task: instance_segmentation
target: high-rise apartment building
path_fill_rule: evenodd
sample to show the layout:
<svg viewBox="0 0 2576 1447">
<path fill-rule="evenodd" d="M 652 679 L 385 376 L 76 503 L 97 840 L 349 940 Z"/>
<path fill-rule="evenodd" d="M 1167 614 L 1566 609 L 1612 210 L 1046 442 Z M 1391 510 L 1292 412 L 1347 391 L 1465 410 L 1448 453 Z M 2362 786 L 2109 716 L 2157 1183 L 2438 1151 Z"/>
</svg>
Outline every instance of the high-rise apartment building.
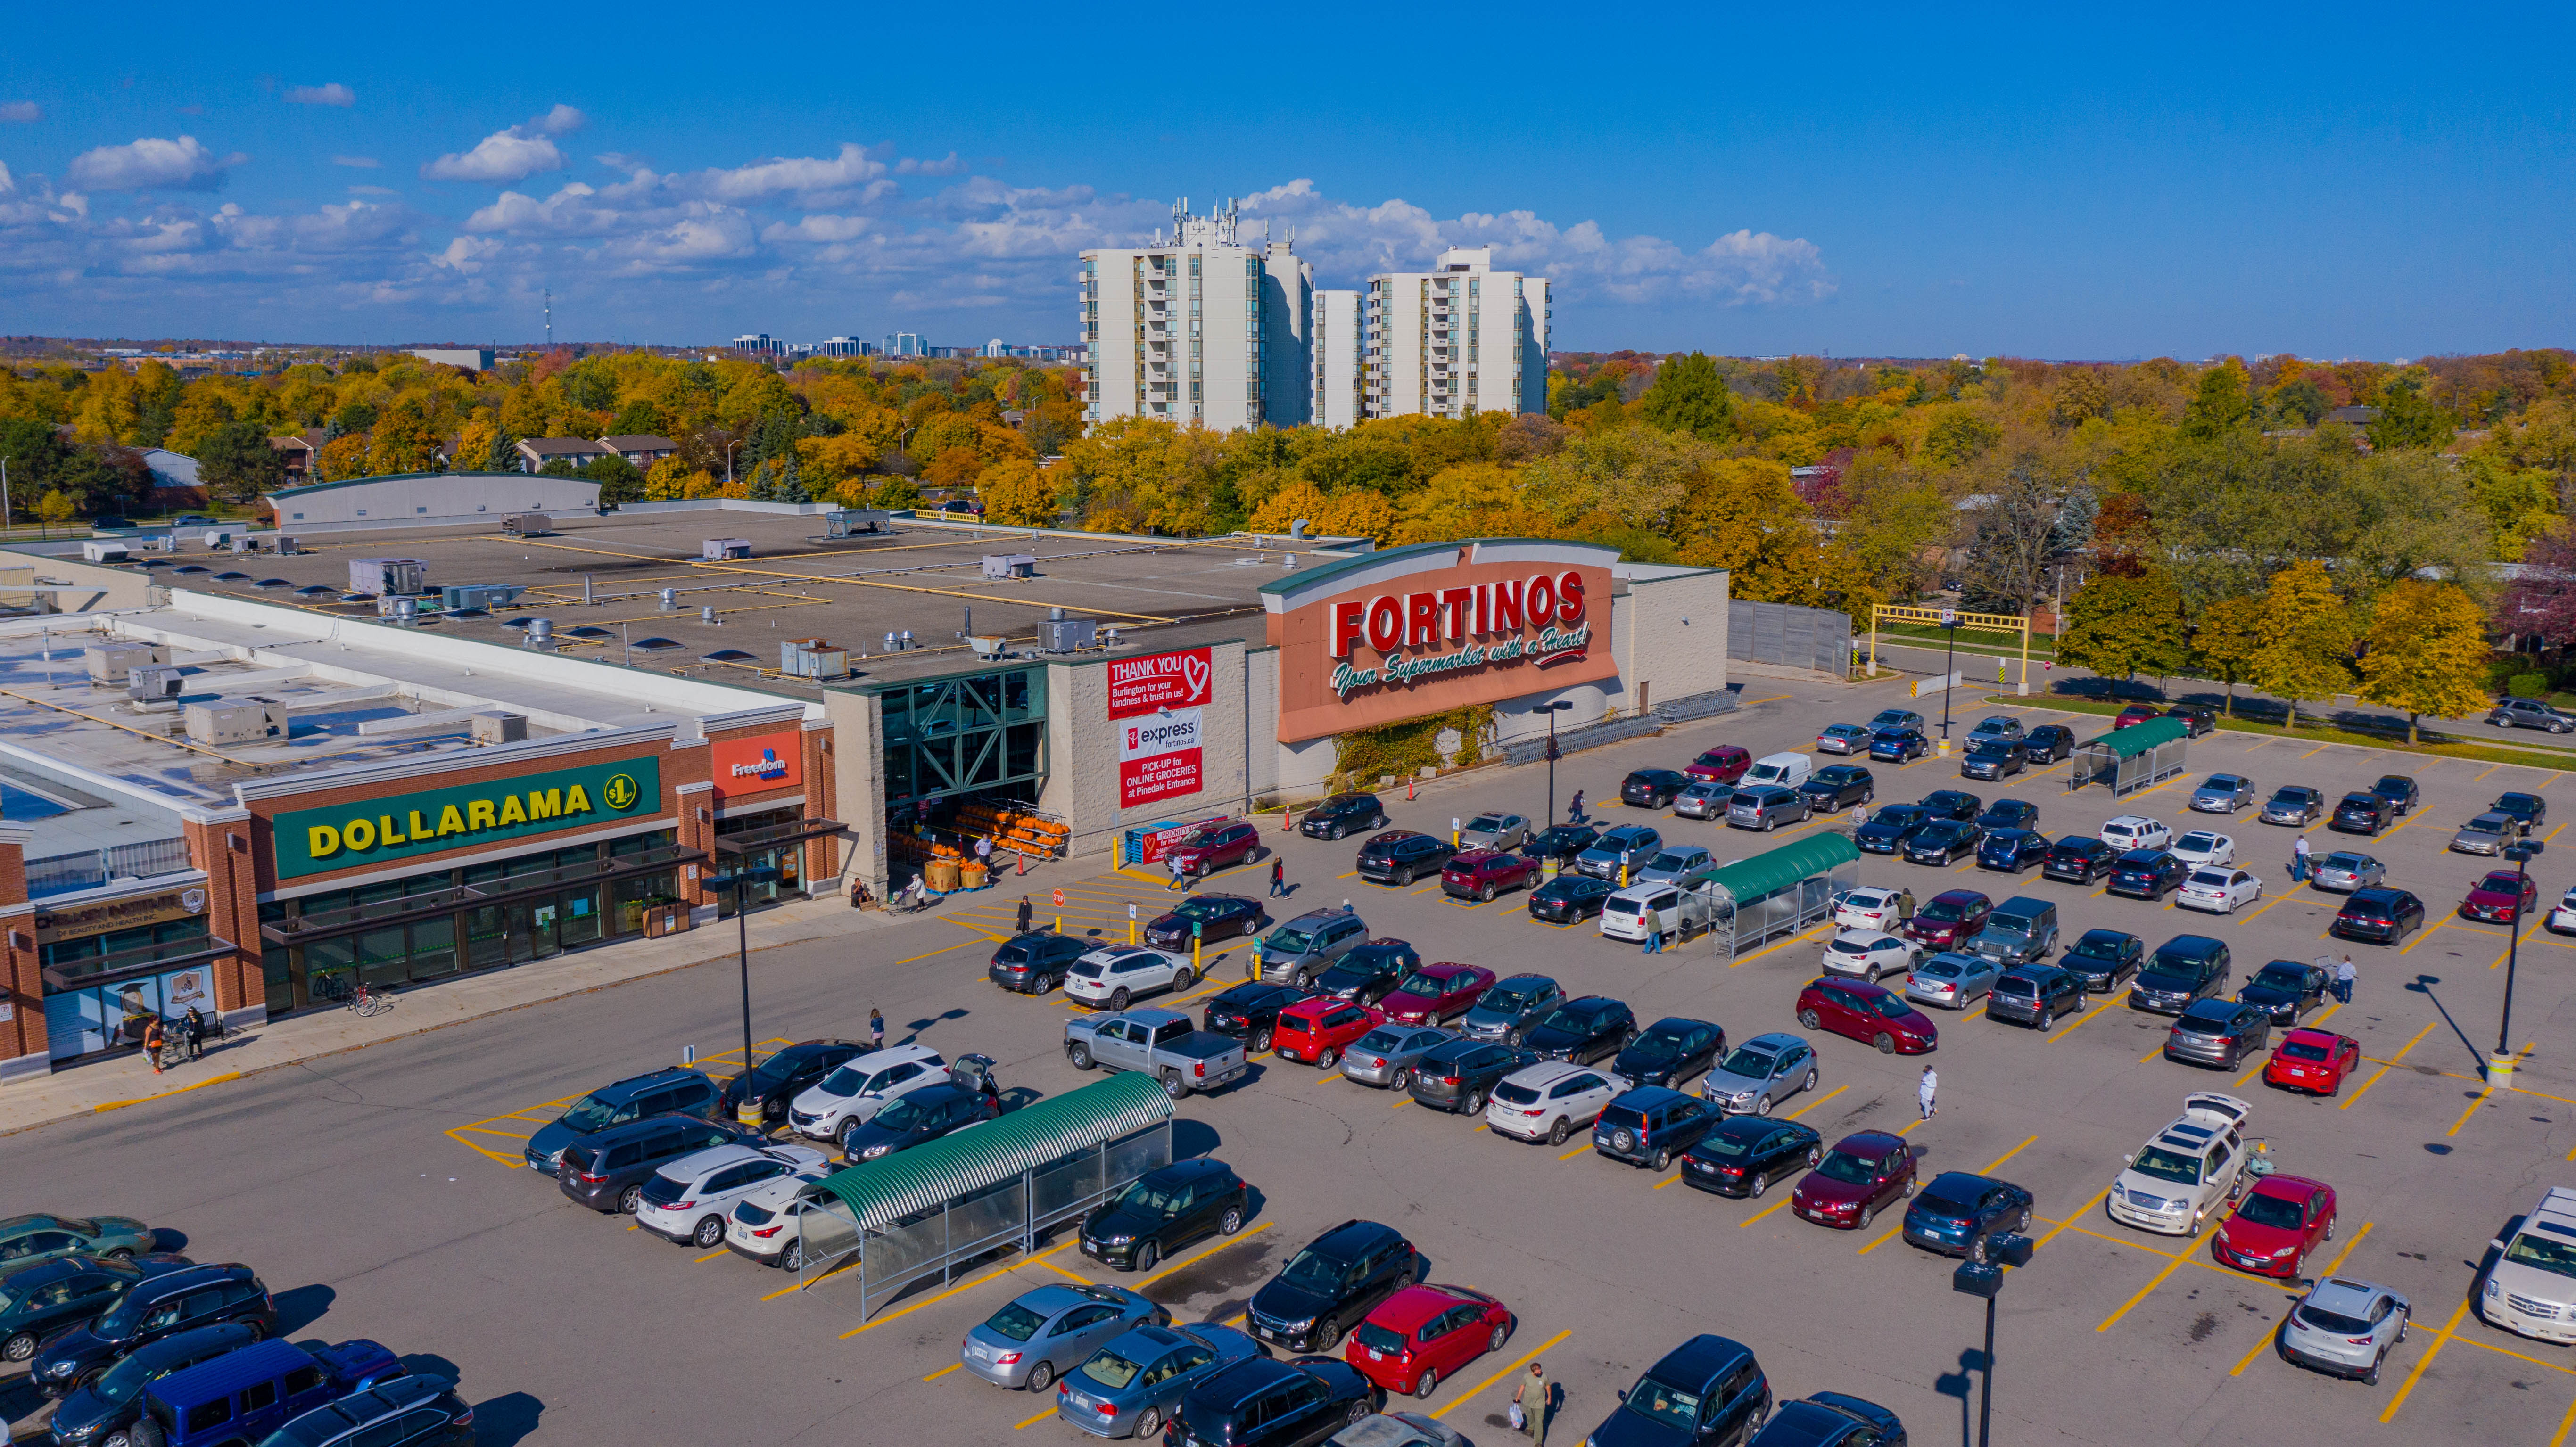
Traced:
<svg viewBox="0 0 2576 1447">
<path fill-rule="evenodd" d="M 1293 255 L 1290 241 L 1239 241 L 1236 209 L 1230 201 L 1208 218 L 1191 217 L 1185 200 L 1176 207 L 1169 241 L 1158 229 L 1149 248 L 1085 250 L 1079 272 L 1082 336 L 1087 345 L 1086 422 L 1145 416 L 1227 430 L 1263 425 L 1296 426 L 1309 420 L 1313 366 L 1308 343 L 1312 268 Z"/>
<path fill-rule="evenodd" d="M 1361 291 L 1322 289 L 1314 293 L 1310 348 L 1313 359 L 1311 394 L 1311 421 L 1329 428 L 1347 428 L 1364 417 L 1365 310 Z"/>
<path fill-rule="evenodd" d="M 1365 296 L 1362 415 L 1370 418 L 1418 413 L 1463 418 L 1483 411 L 1542 412 L 1546 409 L 1549 308 L 1547 279 L 1492 269 L 1491 247 L 1444 250 L 1431 272 L 1372 275 Z"/>
</svg>

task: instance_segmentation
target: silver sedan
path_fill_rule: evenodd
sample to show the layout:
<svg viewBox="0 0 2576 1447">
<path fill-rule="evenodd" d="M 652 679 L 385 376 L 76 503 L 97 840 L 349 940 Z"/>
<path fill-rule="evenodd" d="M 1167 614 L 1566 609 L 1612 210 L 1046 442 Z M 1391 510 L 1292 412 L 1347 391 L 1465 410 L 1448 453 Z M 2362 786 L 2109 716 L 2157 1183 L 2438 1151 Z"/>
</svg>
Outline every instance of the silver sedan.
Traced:
<svg viewBox="0 0 2576 1447">
<path fill-rule="evenodd" d="M 2448 846 L 2450 851 L 2493 856 L 2500 855 L 2509 844 L 2520 837 L 2520 822 L 2510 815 L 2491 811 L 2474 817 L 2460 828 Z"/>
<path fill-rule="evenodd" d="M 1094 1350 L 1139 1324 L 1169 1325 L 1170 1312 L 1136 1292 L 1113 1286 L 1049 1284 L 1023 1294 L 986 1321 L 970 1329 L 961 1348 L 961 1363 L 969 1372 L 999 1386 L 1046 1393 L 1061 1374 L 1088 1360 Z"/>
<path fill-rule="evenodd" d="M 2323 892 L 2348 894 L 2363 888 L 2378 886 L 2385 882 L 2385 866 L 2373 856 L 2357 852 L 2338 851 L 2314 860 L 2311 867 L 2311 887 Z"/>
<path fill-rule="evenodd" d="M 2411 1309 L 2407 1299 L 2388 1287 L 2365 1281 L 2328 1277 L 2317 1281 L 2286 1317 L 2276 1342 L 2286 1360 L 2312 1369 L 2377 1385 L 2385 1357 L 2407 1334 Z"/>
<path fill-rule="evenodd" d="M 1341 1062 L 1342 1077 L 1368 1085 L 1402 1091 L 1409 1086 L 1412 1073 L 1424 1054 L 1443 1042 L 1456 1038 L 1451 1031 L 1427 1026 L 1406 1026 L 1390 1024 L 1377 1027 L 1348 1047 Z"/>
<path fill-rule="evenodd" d="M 1697 819 L 1723 818 L 1734 792 L 1734 786 L 1706 781 L 1694 781 L 1676 796 L 1673 808 L 1677 816 Z"/>
<path fill-rule="evenodd" d="M 2255 791 L 2252 781 L 2242 776 L 2230 774 L 2214 774 L 2196 789 L 2189 799 L 2188 807 L 2195 811 L 2231 814 L 2253 802 Z"/>
<path fill-rule="evenodd" d="M 1909 1000 L 1955 1010 L 1964 1010 L 1990 994 L 2004 967 L 1999 961 L 1971 955 L 1944 952 L 1914 967 L 1908 976 L 1904 993 Z"/>
<path fill-rule="evenodd" d="M 1526 817 L 1507 813 L 1485 813 L 1470 819 L 1459 831 L 1458 839 L 1461 849 L 1484 849 L 1498 851 L 1515 849 L 1527 841 L 1530 833 L 1530 822 Z"/>
</svg>

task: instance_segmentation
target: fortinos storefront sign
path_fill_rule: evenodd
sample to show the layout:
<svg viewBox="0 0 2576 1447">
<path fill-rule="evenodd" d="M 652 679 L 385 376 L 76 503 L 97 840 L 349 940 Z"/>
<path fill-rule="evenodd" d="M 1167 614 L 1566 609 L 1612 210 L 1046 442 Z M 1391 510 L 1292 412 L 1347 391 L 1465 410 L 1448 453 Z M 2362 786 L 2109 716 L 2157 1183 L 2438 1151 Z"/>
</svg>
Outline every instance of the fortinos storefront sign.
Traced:
<svg viewBox="0 0 2576 1447">
<path fill-rule="evenodd" d="M 595 826 L 626 816 L 655 813 L 661 797 L 657 759 L 647 757 L 400 795 L 335 807 L 284 812 L 273 819 L 278 877 L 289 878 L 409 858 L 571 828 Z"/>
</svg>

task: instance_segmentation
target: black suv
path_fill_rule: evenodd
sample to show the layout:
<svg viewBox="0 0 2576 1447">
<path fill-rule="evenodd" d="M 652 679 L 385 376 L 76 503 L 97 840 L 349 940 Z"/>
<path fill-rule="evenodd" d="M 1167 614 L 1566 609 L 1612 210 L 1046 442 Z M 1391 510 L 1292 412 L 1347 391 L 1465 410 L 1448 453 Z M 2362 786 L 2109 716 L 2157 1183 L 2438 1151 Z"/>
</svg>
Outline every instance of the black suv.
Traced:
<svg viewBox="0 0 2576 1447">
<path fill-rule="evenodd" d="M 2077 1014 L 2083 1009 L 2087 991 L 2086 980 L 2058 966 L 2035 963 L 2018 966 L 1999 976 L 1987 996 L 1986 1013 L 1989 1019 L 2010 1020 L 2045 1032 L 2061 1017 Z"/>
<path fill-rule="evenodd" d="M 1360 877 L 1374 882 L 1403 887 L 1423 876 L 1437 874 L 1444 863 L 1458 851 L 1445 840 L 1419 831 L 1399 830 L 1379 834 L 1366 841 L 1359 852 L 1355 868 Z"/>
<path fill-rule="evenodd" d="M 1974 821 L 1981 827 L 1989 831 L 2008 828 L 2027 830 L 2036 830 L 2039 814 L 2037 806 L 2026 801 L 2013 799 L 2001 799 L 1986 808 Z"/>
<path fill-rule="evenodd" d="M 1382 1402 L 1383 1393 L 1354 1368 L 1341 1360 L 1308 1356 L 1287 1363 L 1264 1357 L 1250 1358 L 1224 1368 L 1188 1391 L 1175 1408 L 1164 1441 L 1182 1444 L 1224 1443 L 1234 1447 L 1304 1447 L 1323 1442 L 1342 1428 L 1365 1421 Z"/>
<path fill-rule="evenodd" d="M 2391 888 L 2371 887 L 2352 892 L 2328 930 L 2338 938 L 2366 940 L 2389 945 L 2399 944 L 2408 933 L 2423 928 L 2428 914 L 2421 900 L 2410 892 Z"/>
<path fill-rule="evenodd" d="M 1203 1007 L 1203 1029 L 1243 1041 L 1249 1054 L 1258 1055 L 1269 1050 L 1280 1010 L 1315 997 L 1312 993 L 1290 984 L 1257 982 L 1238 984 L 1209 999 Z"/>
<path fill-rule="evenodd" d="M 1383 828 L 1389 820 L 1375 794 L 1364 792 L 1349 792 L 1331 796 L 1310 808 L 1298 823 L 1299 832 L 1311 838 L 1338 840 L 1357 830 Z"/>
<path fill-rule="evenodd" d="M 1620 1405 L 1584 1440 L 1596 1447 L 1742 1447 L 1770 1412 L 1773 1397 L 1766 1377 L 1749 1348 L 1729 1338 L 1705 1333 L 1679 1346 L 1650 1368 L 1623 1397 Z"/>
<path fill-rule="evenodd" d="M 164 1377 L 259 1341 L 261 1328 L 249 1322 L 230 1322 L 181 1332 L 138 1348 L 106 1374 L 62 1398 L 49 1421 L 55 1447 L 110 1441 L 120 1427 L 130 1427 L 141 1415 L 144 1389 Z"/>
<path fill-rule="evenodd" d="M 2119 852 L 2106 842 L 2091 836 L 2069 836 L 2060 839 L 2051 846 L 2043 865 L 2043 876 L 2048 879 L 2089 885 L 2110 872 L 2119 857 Z"/>
<path fill-rule="evenodd" d="M 2023 741 L 2031 763 L 2042 766 L 2068 758 L 2076 742 L 2074 731 L 2070 727 L 2059 725 L 2043 725 L 2029 730 Z"/>
<path fill-rule="evenodd" d="M 1331 1352 L 1346 1331 L 1397 1290 L 1421 1280 L 1428 1270 L 1407 1239 L 1391 1227 L 1356 1218 L 1333 1227 L 1295 1255 L 1280 1272 L 1254 1294 L 1248 1306 L 1248 1327 L 1255 1337 L 1293 1351 Z"/>
<path fill-rule="evenodd" d="M 1973 821 L 1982 810 L 1982 801 L 1978 795 L 1959 790 L 1938 790 L 1927 795 L 1919 804 L 1932 818 Z"/>
<path fill-rule="evenodd" d="M 554 1175 L 563 1150 L 601 1131 L 665 1115 L 712 1116 L 720 1096 L 718 1084 L 703 1073 L 679 1067 L 671 1067 L 618 1081 L 578 1098 L 557 1120 L 542 1127 L 529 1141 L 524 1154 L 529 1167 Z"/>
<path fill-rule="evenodd" d="M 2145 952 L 2143 942 L 2138 936 L 2108 929 L 2091 929 L 2059 957 L 2058 967 L 2078 977 L 2089 992 L 2107 993 L 2118 988 L 2141 971 Z"/>
<path fill-rule="evenodd" d="M 557 1168 L 558 1188 L 569 1198 L 599 1212 L 633 1214 L 642 1200 L 642 1187 L 664 1164 L 703 1149 L 729 1144 L 761 1144 L 763 1139 L 728 1124 L 679 1115 L 643 1120 L 596 1133 L 562 1151 Z"/>
<path fill-rule="evenodd" d="M 1408 942 L 1386 936 L 1351 949 L 1314 979 L 1316 993 L 1373 1006 L 1394 990 L 1405 973 L 1422 964 L 1419 954 Z"/>
<path fill-rule="evenodd" d="M 2106 892 L 2160 903 L 2166 892 L 2180 886 L 2191 871 L 2178 857 L 2162 849 L 2135 849 L 2119 857 L 2110 873 Z"/>
<path fill-rule="evenodd" d="M 1682 1017 L 1661 1018 L 1632 1039 L 1611 1064 L 1612 1071 L 1636 1086 L 1675 1086 L 1707 1070 L 1725 1053 L 1727 1038 L 1722 1028 L 1711 1022 Z"/>
<path fill-rule="evenodd" d="M 1851 807 L 1869 805 L 1874 797 L 1874 778 L 1868 769 L 1849 765 L 1830 765 L 1818 770 L 1796 790 L 1798 795 L 1812 813 L 1828 813 Z"/>
<path fill-rule="evenodd" d="M 2370 791 L 2390 801 L 2399 815 L 2409 812 L 2419 803 L 2420 793 L 2416 782 L 2411 776 L 2389 775 L 2377 780 Z"/>
<path fill-rule="evenodd" d="M 268 1441 L 302 1447 L 471 1447 L 475 1440 L 473 1410 L 456 1395 L 453 1382 L 435 1376 L 408 1375 L 377 1382 L 368 1389 L 316 1408 L 290 1420 Z"/>
<path fill-rule="evenodd" d="M 1093 946 L 1082 939 L 1048 932 L 1033 932 L 1015 936 L 996 949 L 988 966 L 988 978 L 1007 989 L 1041 995 L 1062 985 L 1073 963 Z"/>
<path fill-rule="evenodd" d="M 151 1276 L 191 1266 L 184 1256 L 154 1255 L 135 1260 L 80 1255 L 60 1257 L 25 1266 L 0 1277 L 0 1359 L 13 1362 L 29 1359 L 43 1339 L 64 1326 L 94 1318 L 117 1304 L 128 1291 Z"/>
<path fill-rule="evenodd" d="M 71 1327 L 46 1340 L 29 1363 L 29 1373 L 45 1396 L 60 1398 L 142 1346 L 197 1328 L 229 1322 L 251 1323 L 264 1338 L 278 1331 L 273 1301 L 260 1279 L 246 1265 L 228 1264 L 191 1267 L 154 1276 L 133 1286 L 116 1305 L 85 1324 Z"/>
<path fill-rule="evenodd" d="M 1204 1158 L 1174 1163 L 1135 1180 L 1116 1198 L 1095 1208 L 1080 1224 L 1080 1253 L 1123 1271 L 1151 1271 L 1158 1260 L 1209 1234 L 1234 1235 L 1249 1214 L 1248 1185 L 1224 1162 Z"/>
<path fill-rule="evenodd" d="M 1536 833 L 1520 846 L 1519 852 L 1526 856 L 1546 861 L 1553 860 L 1569 866 L 1576 857 L 1594 845 L 1601 831 L 1593 825 L 1557 824 Z"/>
<path fill-rule="evenodd" d="M 1570 1000 L 1525 1032 L 1523 1044 L 1541 1060 L 1560 1060 L 1587 1065 L 1617 1055 L 1639 1033 L 1632 1010 L 1624 1003 L 1601 995 Z"/>
<path fill-rule="evenodd" d="M 1726 1119 L 1724 1113 L 1708 1101 L 1660 1086 L 1643 1086 L 1623 1093 L 1604 1108 L 1593 1129 L 1592 1142 L 1597 1152 L 1659 1173 L 1668 1168 L 1671 1158 L 1698 1143 L 1711 1129 Z"/>
<path fill-rule="evenodd" d="M 1917 805 L 1891 805 L 1880 808 L 1874 816 L 1855 830 L 1854 843 L 1861 852 L 1894 855 L 1918 833 L 1932 822 L 1932 813 Z"/>
<path fill-rule="evenodd" d="M 2185 725 L 2187 738 L 2196 738 L 2214 732 L 2218 719 L 2217 711 L 2205 705 L 2189 704 L 2177 704 L 2168 708 L 2162 716 L 2182 721 Z"/>
<path fill-rule="evenodd" d="M 982 1090 L 955 1084 L 942 1084 L 916 1090 L 887 1103 L 865 1124 L 851 1129 L 843 1136 L 843 1165 L 855 1165 L 934 1140 L 981 1121 L 997 1118 L 1000 1113 L 997 1097 Z"/>
<path fill-rule="evenodd" d="M 785 1121 L 791 1102 L 841 1065 L 867 1051 L 864 1046 L 845 1040 L 809 1040 L 788 1046 L 766 1057 L 747 1074 L 749 1098 L 758 1104 L 762 1125 Z M 720 1112 L 731 1119 L 745 1105 L 747 1076 L 737 1075 L 726 1082 L 719 1104 Z"/>
<path fill-rule="evenodd" d="M 2205 936 L 2181 935 L 2158 947 L 2133 982 L 2129 1002 L 2130 1008 L 2176 1016 L 2198 1000 L 2222 995 L 2232 973 L 2231 954 L 2224 942 Z"/>
<path fill-rule="evenodd" d="M 1692 781 L 1683 772 L 1667 769 L 1644 769 L 1631 772 L 1622 782 L 1620 793 L 1622 802 L 1631 806 L 1655 809 L 1667 808 Z"/>
<path fill-rule="evenodd" d="M 2398 809 L 2392 801 L 2374 792 L 2358 792 L 2345 795 L 2337 804 L 2327 826 L 2334 832 L 2357 833 L 2375 836 L 2383 831 L 2395 818 Z"/>
<path fill-rule="evenodd" d="M 2518 821 L 2520 834 L 2527 836 L 2546 824 L 2547 802 L 2536 794 L 2524 792 L 2507 792 L 2499 795 L 2490 806 L 2490 812 L 2504 813 Z"/>
<path fill-rule="evenodd" d="M 1460 1114 L 1480 1114 L 1494 1086 L 1505 1076 L 1539 1060 L 1533 1051 L 1495 1042 L 1461 1038 L 1446 1041 L 1426 1052 L 1418 1063 L 1406 1088 L 1417 1103 Z"/>
</svg>

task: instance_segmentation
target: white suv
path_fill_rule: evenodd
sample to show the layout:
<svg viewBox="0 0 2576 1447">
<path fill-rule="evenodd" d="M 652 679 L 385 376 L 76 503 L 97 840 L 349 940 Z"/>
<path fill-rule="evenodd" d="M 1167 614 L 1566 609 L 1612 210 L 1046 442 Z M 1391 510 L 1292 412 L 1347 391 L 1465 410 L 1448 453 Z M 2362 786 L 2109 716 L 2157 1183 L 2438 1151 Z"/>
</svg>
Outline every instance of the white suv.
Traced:
<svg viewBox="0 0 2576 1447">
<path fill-rule="evenodd" d="M 1825 948 L 1821 967 L 1827 973 L 1860 977 L 1874 984 L 1884 975 L 1908 973 L 1924 960 L 1924 947 L 1899 935 L 1864 929 L 1848 929 L 1838 934 Z"/>
<path fill-rule="evenodd" d="M 2101 825 L 2098 836 L 2103 842 L 2121 851 L 2144 849 L 2169 849 L 2174 841 L 2171 829 L 2161 822 L 2143 816 L 2127 815 L 2112 818 Z"/>
<path fill-rule="evenodd" d="M 724 1241 L 726 1220 L 737 1201 L 754 1191 L 793 1176 L 808 1183 L 822 1180 L 826 1172 L 826 1156 L 811 1147 L 796 1145 L 761 1147 L 726 1145 L 698 1151 L 664 1166 L 643 1186 L 636 1214 L 637 1225 L 669 1240 L 709 1250 Z"/>
<path fill-rule="evenodd" d="M 1079 957 L 1070 968 L 1065 989 L 1069 999 L 1095 1007 L 1123 1013 L 1132 998 L 1165 990 L 1186 991 L 1195 975 L 1183 956 L 1139 946 L 1117 945 L 1094 950 Z"/>
<path fill-rule="evenodd" d="M 871 1119 L 884 1104 L 902 1094 L 949 1081 L 944 1058 L 936 1051 L 921 1045 L 902 1045 L 855 1056 L 792 1100 L 789 1117 L 791 1128 L 800 1135 L 819 1140 L 836 1140 Z"/>
<path fill-rule="evenodd" d="M 2207 1219 L 2243 1190 L 2246 1150 L 2241 1127 L 2251 1108 L 2242 1099 L 2215 1093 L 2195 1093 L 2186 1097 L 2184 1114 L 2157 1133 L 2140 1152 L 2129 1157 L 2106 1197 L 2106 1211 L 2115 1220 L 2158 1234 L 2198 1237 Z"/>
<path fill-rule="evenodd" d="M 1578 1129 L 1589 1129 L 1612 1100 L 1630 1089 L 1623 1077 L 1595 1067 L 1551 1060 L 1522 1068 L 1497 1082 L 1485 1113 L 1486 1123 L 1496 1132 L 1522 1139 L 1561 1144 Z"/>
<path fill-rule="evenodd" d="M 2576 1189 L 2549 1187 L 2509 1240 L 2490 1241 L 2499 1254 L 2478 1297 L 2479 1316 L 2492 1324 L 2522 1336 L 2558 1343 L 2576 1343 L 2576 1279 L 2576 1217 Z"/>
</svg>

